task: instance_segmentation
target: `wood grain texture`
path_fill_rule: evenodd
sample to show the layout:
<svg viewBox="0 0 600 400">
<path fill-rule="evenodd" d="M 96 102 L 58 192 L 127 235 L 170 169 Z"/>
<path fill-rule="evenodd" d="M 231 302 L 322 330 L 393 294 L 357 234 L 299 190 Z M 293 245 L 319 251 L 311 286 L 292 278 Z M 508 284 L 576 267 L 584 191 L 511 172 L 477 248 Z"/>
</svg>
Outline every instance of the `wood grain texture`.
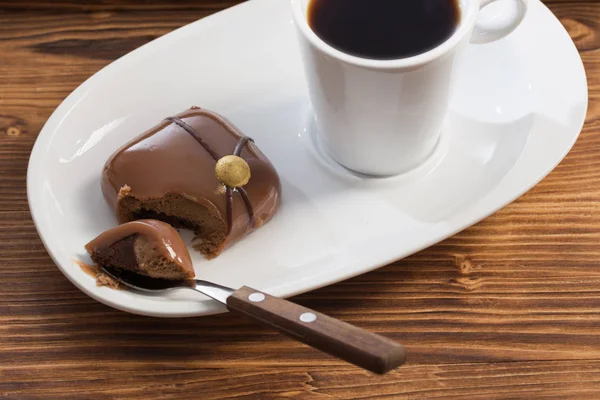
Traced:
<svg viewBox="0 0 600 400">
<path fill-rule="evenodd" d="M 242 318 L 228 315 L 192 319 L 162 320 L 125 314 L 95 302 L 77 290 L 54 266 L 36 233 L 28 211 L 25 180 L 28 157 L 37 134 L 55 107 L 81 82 L 114 59 L 171 30 L 235 3 L 231 1 L 101 0 L 91 1 L 61 0 L 59 1 L 0 1 L 0 283 L 0 394 L 12 399 L 150 399 L 181 398 L 223 399 L 326 398 L 461 398 L 490 399 L 494 398 L 597 399 L 600 389 L 600 1 L 551 0 L 546 2 L 568 29 L 582 55 L 589 79 L 590 105 L 583 133 L 568 157 L 544 181 L 514 203 L 475 226 L 427 250 L 376 271 L 296 298 L 301 304 L 400 341 L 409 349 L 409 364 L 383 377 L 371 375 Z"/>
</svg>

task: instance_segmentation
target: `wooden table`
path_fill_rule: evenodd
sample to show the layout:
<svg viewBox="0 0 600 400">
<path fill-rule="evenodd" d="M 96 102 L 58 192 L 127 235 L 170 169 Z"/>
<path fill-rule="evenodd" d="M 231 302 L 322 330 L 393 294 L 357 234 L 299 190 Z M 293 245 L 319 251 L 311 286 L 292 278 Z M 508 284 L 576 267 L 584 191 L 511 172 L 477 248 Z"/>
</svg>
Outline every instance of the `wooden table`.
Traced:
<svg viewBox="0 0 600 400">
<path fill-rule="evenodd" d="M 590 108 L 583 134 L 565 161 L 546 179 L 526 195 L 476 226 L 423 252 L 360 277 L 295 298 L 300 303 L 406 343 L 411 361 L 403 368 L 383 377 L 375 376 L 317 352 L 247 320 L 226 315 L 192 319 L 164 320 L 130 315 L 99 304 L 76 289 L 54 265 L 41 244 L 30 217 L 26 197 L 26 171 L 29 154 L 37 135 L 54 108 L 79 84 L 109 62 L 143 44 L 185 24 L 238 3 L 234 1 L 122 1 L 114 0 L 0 1 L 0 262 L 0 393 L 11 399 L 126 399 L 323 398 L 557 398 L 596 399 L 600 397 L 600 1 L 546 1 L 572 35 L 583 56 L 590 84 Z"/>
</svg>

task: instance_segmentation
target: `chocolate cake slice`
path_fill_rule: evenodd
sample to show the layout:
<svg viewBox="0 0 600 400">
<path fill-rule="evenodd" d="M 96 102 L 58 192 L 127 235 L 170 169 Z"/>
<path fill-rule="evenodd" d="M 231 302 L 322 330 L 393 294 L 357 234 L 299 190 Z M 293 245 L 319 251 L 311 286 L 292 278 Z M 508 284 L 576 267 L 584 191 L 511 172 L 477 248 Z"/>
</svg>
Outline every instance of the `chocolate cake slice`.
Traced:
<svg viewBox="0 0 600 400">
<path fill-rule="evenodd" d="M 140 220 L 123 224 L 107 231 L 88 243 L 85 248 L 96 265 L 132 272 L 144 276 L 157 279 L 180 280 L 194 278 L 194 271 L 188 250 L 177 231 L 167 223 L 155 220 Z"/>
<path fill-rule="evenodd" d="M 268 159 L 258 148 L 251 139 L 242 135 L 236 127 L 220 115 L 197 107 L 193 107 L 179 115 L 167 118 L 120 149 L 106 162 L 103 173 L 102 188 L 105 199 L 113 208 L 120 223 L 147 218 L 162 220 L 176 227 L 192 229 L 196 235 L 195 248 L 210 258 L 216 256 L 228 245 L 241 238 L 270 220 L 279 207 L 281 186 L 278 174 Z"/>
</svg>

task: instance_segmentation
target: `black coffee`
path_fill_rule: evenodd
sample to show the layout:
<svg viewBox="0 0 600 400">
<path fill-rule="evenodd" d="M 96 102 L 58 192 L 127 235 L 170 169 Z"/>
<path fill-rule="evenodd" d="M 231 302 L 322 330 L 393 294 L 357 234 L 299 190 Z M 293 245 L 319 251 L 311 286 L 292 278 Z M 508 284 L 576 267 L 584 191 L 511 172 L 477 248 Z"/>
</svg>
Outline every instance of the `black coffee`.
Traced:
<svg viewBox="0 0 600 400">
<path fill-rule="evenodd" d="M 458 0 L 310 0 L 308 11 L 308 22 L 313 31 L 324 41 L 333 47 L 346 53 L 364 58 L 383 60 L 398 59 L 421 54 L 438 46 L 450 37 L 455 31 L 460 19 Z"/>
</svg>

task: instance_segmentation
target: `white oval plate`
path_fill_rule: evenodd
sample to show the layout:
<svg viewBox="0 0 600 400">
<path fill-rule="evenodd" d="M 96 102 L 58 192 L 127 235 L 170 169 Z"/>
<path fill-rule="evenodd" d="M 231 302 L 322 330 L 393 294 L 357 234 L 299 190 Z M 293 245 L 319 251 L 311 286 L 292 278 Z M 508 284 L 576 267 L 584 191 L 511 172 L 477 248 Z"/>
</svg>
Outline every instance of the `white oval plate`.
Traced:
<svg viewBox="0 0 600 400">
<path fill-rule="evenodd" d="M 577 51 L 562 25 L 540 1 L 533 0 L 525 23 L 507 38 L 491 45 L 469 47 L 440 148 L 433 158 L 417 170 L 395 178 L 371 179 L 351 174 L 328 159 L 315 138 L 301 63 L 288 3 L 280 0 L 253 0 L 181 28 L 142 47 L 111 64 L 82 84 L 58 107 L 41 131 L 31 155 L 28 173 L 28 198 L 35 224 L 46 248 L 62 272 L 85 293 L 110 306 L 133 313 L 165 317 L 198 316 L 224 311 L 223 307 L 208 299 L 184 291 L 152 297 L 100 287 L 72 261 L 77 259 L 88 260 L 82 248 L 87 241 L 117 223 L 101 196 L 100 176 L 103 163 L 118 147 L 165 117 L 196 105 L 224 114 L 256 141 L 273 162 L 283 179 L 283 208 L 271 222 L 210 262 L 192 252 L 198 277 L 233 287 L 247 285 L 281 296 L 291 296 L 364 273 L 428 247 L 477 222 L 514 200 L 536 184 L 560 162 L 577 139 L 587 111 L 587 87 L 585 73 Z"/>
</svg>

